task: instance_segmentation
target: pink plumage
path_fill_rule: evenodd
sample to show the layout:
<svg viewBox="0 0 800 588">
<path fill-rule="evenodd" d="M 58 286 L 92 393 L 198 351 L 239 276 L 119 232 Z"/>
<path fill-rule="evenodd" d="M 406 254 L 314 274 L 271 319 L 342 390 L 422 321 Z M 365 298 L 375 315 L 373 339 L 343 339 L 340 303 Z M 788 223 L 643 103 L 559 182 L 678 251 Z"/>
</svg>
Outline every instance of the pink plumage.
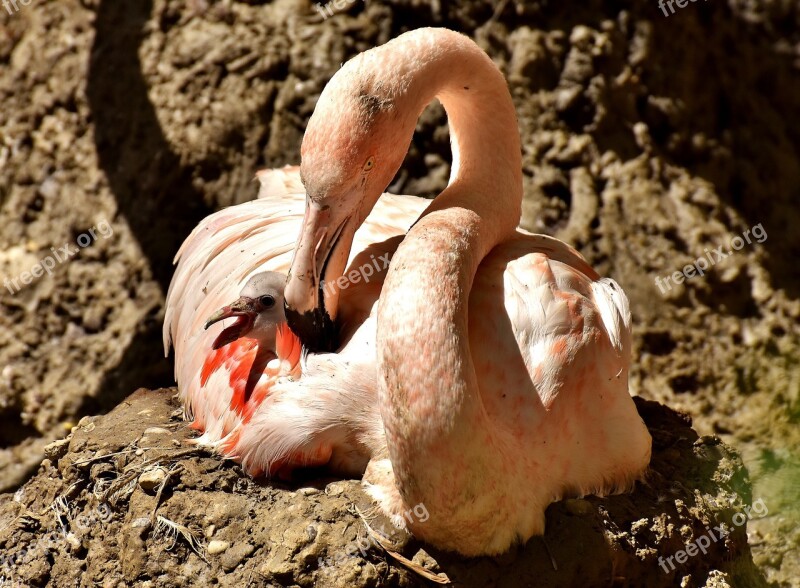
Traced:
<svg viewBox="0 0 800 588">
<path fill-rule="evenodd" d="M 187 411 L 204 432 L 202 440 L 242 462 L 249 472 L 279 474 L 304 465 L 325 465 L 338 472 L 363 475 L 368 491 L 391 520 L 438 547 L 470 555 L 502 553 L 513 543 L 544 531 L 544 508 L 562 496 L 623 491 L 643 475 L 650 458 L 650 437 L 629 395 L 630 317 L 626 296 L 613 280 L 601 278 L 574 249 L 555 239 L 518 230 L 522 193 L 520 145 L 513 105 L 501 73 L 469 38 L 443 29 L 418 29 L 354 58 L 339 70 L 327 86 L 308 125 L 302 151 L 303 185 L 297 167 L 262 172 L 260 199 L 213 214 L 184 243 L 167 302 L 164 343 L 175 342 L 177 379 Z M 264 382 L 245 395 L 239 389 L 244 373 L 252 374 L 252 346 L 240 338 L 226 353 L 210 356 L 218 330 L 201 328 L 208 315 L 235 298 L 250 275 L 266 270 L 288 272 L 285 294 L 289 324 L 310 341 L 329 345 L 333 328 L 341 345 L 334 353 L 311 352 L 294 361 L 282 352 L 264 367 Z M 403 161 L 419 112 L 436 96 L 442 101 L 449 116 L 454 154 L 450 185 L 432 204 L 418 198 L 381 194 Z M 392 263 L 368 281 L 359 278 L 359 267 L 389 254 Z M 402 515 L 421 502 L 431 516 L 424 521 L 406 521 Z"/>
</svg>

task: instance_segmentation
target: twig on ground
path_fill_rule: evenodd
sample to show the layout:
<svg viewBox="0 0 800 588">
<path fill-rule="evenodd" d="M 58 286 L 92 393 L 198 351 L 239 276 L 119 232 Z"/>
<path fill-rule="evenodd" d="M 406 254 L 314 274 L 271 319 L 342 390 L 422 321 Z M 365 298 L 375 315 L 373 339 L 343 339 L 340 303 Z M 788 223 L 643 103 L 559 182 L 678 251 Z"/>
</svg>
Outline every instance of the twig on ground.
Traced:
<svg viewBox="0 0 800 588">
<path fill-rule="evenodd" d="M 452 582 L 445 573 L 434 574 L 425 568 L 415 563 L 394 550 L 395 546 L 390 542 L 381 534 L 374 530 L 359 509 L 356 506 L 356 512 L 364 524 L 368 533 L 385 552 L 406 568 L 424 578 L 437 584 L 446 585 Z"/>
</svg>

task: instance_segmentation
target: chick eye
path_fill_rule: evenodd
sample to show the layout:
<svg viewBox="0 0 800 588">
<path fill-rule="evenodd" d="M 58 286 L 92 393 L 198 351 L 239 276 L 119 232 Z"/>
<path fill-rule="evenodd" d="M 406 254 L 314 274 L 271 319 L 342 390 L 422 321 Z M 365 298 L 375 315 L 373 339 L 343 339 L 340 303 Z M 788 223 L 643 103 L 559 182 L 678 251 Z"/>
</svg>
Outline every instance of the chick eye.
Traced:
<svg viewBox="0 0 800 588">
<path fill-rule="evenodd" d="M 274 297 L 269 295 L 264 295 L 259 298 L 259 302 L 263 307 L 268 309 L 273 307 L 275 303 Z"/>
<path fill-rule="evenodd" d="M 374 168 L 375 163 L 375 159 L 374 157 L 370 157 L 364 165 L 363 170 L 364 172 L 369 171 Z"/>
</svg>

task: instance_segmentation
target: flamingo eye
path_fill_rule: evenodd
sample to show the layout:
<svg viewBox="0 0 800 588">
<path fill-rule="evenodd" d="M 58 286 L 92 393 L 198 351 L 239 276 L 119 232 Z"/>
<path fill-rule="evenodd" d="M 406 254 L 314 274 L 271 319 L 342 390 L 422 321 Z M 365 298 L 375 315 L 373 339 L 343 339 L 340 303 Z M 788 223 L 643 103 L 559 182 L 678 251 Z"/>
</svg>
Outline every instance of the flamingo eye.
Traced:
<svg viewBox="0 0 800 588">
<path fill-rule="evenodd" d="M 273 307 L 275 303 L 274 297 L 270 295 L 264 295 L 259 298 L 259 302 L 264 308 L 268 309 Z"/>
<path fill-rule="evenodd" d="M 363 170 L 363 171 L 367 172 L 374 168 L 375 163 L 375 159 L 374 157 L 370 157 L 364 165 Z"/>
</svg>

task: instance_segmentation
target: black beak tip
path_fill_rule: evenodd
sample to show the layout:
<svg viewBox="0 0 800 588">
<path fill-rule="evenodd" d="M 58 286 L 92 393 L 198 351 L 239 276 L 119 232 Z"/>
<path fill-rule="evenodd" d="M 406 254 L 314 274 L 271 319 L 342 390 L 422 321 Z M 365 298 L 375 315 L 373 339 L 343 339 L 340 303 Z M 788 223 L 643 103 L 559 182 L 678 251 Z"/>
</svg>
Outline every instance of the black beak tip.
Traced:
<svg viewBox="0 0 800 588">
<path fill-rule="evenodd" d="M 319 308 L 301 313 L 286 306 L 285 311 L 287 322 L 292 331 L 298 336 L 305 347 L 312 352 L 332 352 L 338 350 L 338 332 L 333 321 L 325 310 Z"/>
</svg>

